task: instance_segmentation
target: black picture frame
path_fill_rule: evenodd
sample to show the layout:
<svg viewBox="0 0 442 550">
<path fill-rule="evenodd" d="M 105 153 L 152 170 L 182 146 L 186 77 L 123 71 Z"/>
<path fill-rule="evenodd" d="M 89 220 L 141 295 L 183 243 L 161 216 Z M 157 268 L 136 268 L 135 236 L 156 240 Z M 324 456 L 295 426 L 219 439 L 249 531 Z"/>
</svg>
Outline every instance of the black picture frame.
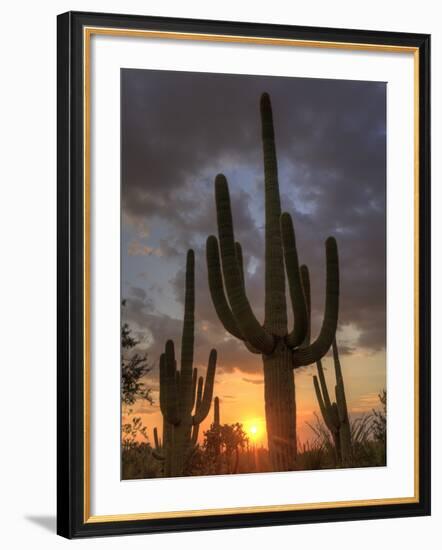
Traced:
<svg viewBox="0 0 442 550">
<path fill-rule="evenodd" d="M 68 538 L 147 533 L 340 521 L 430 515 L 430 35 L 417 34 L 200 20 L 95 13 L 69 12 L 58 16 L 57 61 L 57 114 L 58 244 L 58 284 L 57 288 L 58 316 L 57 340 L 58 344 L 57 445 L 57 533 Z M 419 115 L 418 139 L 419 143 L 418 260 L 419 286 L 418 330 L 419 334 L 419 407 L 418 411 L 419 439 L 418 498 L 416 502 L 299 510 L 272 511 L 169 518 L 99 521 L 89 522 L 85 514 L 84 409 L 86 396 L 84 382 L 84 271 L 84 162 L 84 27 L 111 27 L 115 29 L 135 29 L 172 32 L 262 37 L 357 44 L 384 45 L 414 48 L 418 57 Z"/>
</svg>

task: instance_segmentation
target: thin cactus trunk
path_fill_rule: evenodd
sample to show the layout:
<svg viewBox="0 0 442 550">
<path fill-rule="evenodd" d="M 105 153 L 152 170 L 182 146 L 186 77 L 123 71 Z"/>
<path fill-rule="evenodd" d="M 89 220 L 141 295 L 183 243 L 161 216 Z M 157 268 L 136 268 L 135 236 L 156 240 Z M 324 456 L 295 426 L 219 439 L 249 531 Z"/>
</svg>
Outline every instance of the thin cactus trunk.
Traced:
<svg viewBox="0 0 442 550">
<path fill-rule="evenodd" d="M 341 455 L 341 444 L 339 434 L 335 433 L 332 433 L 332 435 L 334 446 L 336 461 L 337 464 L 341 464 L 342 460 Z"/>
<path fill-rule="evenodd" d="M 217 436 L 217 442 L 215 445 L 215 459 L 217 462 L 217 468 L 219 468 L 219 459 L 221 452 L 220 437 L 221 431 L 220 433 L 221 428 L 220 419 L 220 402 L 218 397 L 214 397 L 214 413 L 213 426 L 216 432 Z"/>
<path fill-rule="evenodd" d="M 344 383 L 337 345 L 335 339 L 332 345 L 336 379 L 335 393 L 340 423 L 340 447 L 342 463 L 343 466 L 347 466 L 351 463 L 352 453 L 352 447 L 351 430 L 346 398 Z"/>
<path fill-rule="evenodd" d="M 296 414 L 293 370 L 316 362 L 326 354 L 331 345 L 336 332 L 339 298 L 339 272 L 337 246 L 333 237 L 326 240 L 327 273 L 325 314 L 319 337 L 311 345 L 309 340 L 310 324 L 305 284 L 302 272 L 308 272 L 305 267 L 299 268 L 294 231 L 291 216 L 281 211 L 272 110 L 268 93 L 261 96 L 261 113 L 265 184 L 265 316 L 263 325 L 255 317 L 246 294 L 241 245 L 235 241 L 228 185 L 225 177 L 221 174 L 215 178 L 215 191 L 219 240 L 213 235 L 207 239 L 207 260 L 210 291 L 216 312 L 225 329 L 243 342 L 249 351 L 262 355 L 264 367 L 264 389 L 268 445 L 273 468 L 277 471 L 294 469 L 296 456 Z M 286 295 L 286 274 L 295 322 L 292 330 L 288 331 Z"/>
<path fill-rule="evenodd" d="M 319 379 L 315 376 L 313 378 L 314 386 L 322 417 L 333 438 L 338 466 L 347 466 L 351 464 L 352 449 L 351 432 L 346 400 L 344 384 L 336 341 L 335 339 L 333 342 L 333 356 L 336 380 L 335 391 L 336 402 L 331 401 L 325 379 L 323 367 L 321 361 L 317 362 L 318 375 Z"/>
<path fill-rule="evenodd" d="M 197 444 L 200 423 L 206 418 L 209 413 L 212 399 L 216 364 L 216 351 L 212 350 L 210 354 L 205 384 L 202 376 L 198 378 L 197 369 L 193 367 L 194 331 L 195 288 L 194 273 L 194 254 L 191 249 L 187 255 L 184 316 L 181 351 L 181 367 L 178 371 L 175 356 L 174 345 L 171 340 L 167 341 L 165 351 L 160 358 L 160 406 L 163 417 L 163 440 L 161 450 L 159 446 L 158 436 L 155 429 L 154 434 L 156 448 L 155 453 L 158 458 L 164 462 L 164 477 L 173 477 L 183 475 L 187 462 Z"/>
<path fill-rule="evenodd" d="M 221 426 L 220 425 L 220 404 L 219 399 L 220 398 L 216 397 L 214 399 L 214 417 L 213 424 L 217 427 Z"/>
</svg>

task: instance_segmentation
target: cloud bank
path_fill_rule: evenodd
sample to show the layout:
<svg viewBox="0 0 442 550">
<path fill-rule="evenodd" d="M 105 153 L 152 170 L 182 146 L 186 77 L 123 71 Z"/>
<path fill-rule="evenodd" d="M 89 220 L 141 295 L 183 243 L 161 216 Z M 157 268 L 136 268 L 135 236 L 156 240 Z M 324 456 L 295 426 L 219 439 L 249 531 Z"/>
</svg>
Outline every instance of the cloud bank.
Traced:
<svg viewBox="0 0 442 550">
<path fill-rule="evenodd" d="M 213 184 L 215 175 L 222 171 L 229 181 L 236 237 L 242 245 L 247 268 L 247 294 L 257 316 L 263 318 L 264 197 L 262 149 L 260 134 L 259 97 L 264 90 L 270 94 L 273 107 L 282 207 L 293 215 L 301 263 L 309 265 L 312 282 L 313 333 L 319 330 L 323 312 L 325 273 L 324 240 L 333 234 L 338 240 L 341 273 L 340 330 L 343 352 L 350 353 L 356 349 L 371 353 L 385 349 L 386 267 L 386 89 L 385 83 L 293 78 L 136 70 L 122 70 L 122 178 L 123 238 L 122 259 L 123 295 L 127 300 L 124 316 L 143 336 L 146 348 L 156 361 L 167 338 L 173 338 L 179 348 L 184 291 L 184 270 L 186 250 L 195 248 L 197 301 L 196 361 L 204 368 L 211 346 L 218 349 L 221 368 L 228 373 L 236 369 L 246 373 L 260 372 L 262 361 L 245 350 L 242 344 L 225 333 L 214 311 L 208 290 L 204 248 L 206 237 L 216 232 Z"/>
</svg>

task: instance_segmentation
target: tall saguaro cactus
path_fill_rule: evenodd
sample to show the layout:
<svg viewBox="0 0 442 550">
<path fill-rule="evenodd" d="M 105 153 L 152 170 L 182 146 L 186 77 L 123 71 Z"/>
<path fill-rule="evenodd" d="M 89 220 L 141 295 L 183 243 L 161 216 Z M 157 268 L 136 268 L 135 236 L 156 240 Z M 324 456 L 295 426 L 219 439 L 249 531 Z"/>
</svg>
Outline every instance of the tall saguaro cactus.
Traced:
<svg viewBox="0 0 442 550">
<path fill-rule="evenodd" d="M 317 361 L 317 365 L 319 380 L 315 375 L 313 378 L 314 386 L 318 402 L 323 419 L 333 438 L 338 463 L 343 466 L 348 465 L 351 455 L 351 432 L 347 407 L 342 371 L 337 348 L 336 339 L 333 339 L 333 355 L 335 374 L 336 378 L 335 393 L 336 401 L 332 403 L 330 398 L 325 379 L 323 367 L 321 360 Z"/>
<path fill-rule="evenodd" d="M 163 417 L 163 438 L 162 445 L 159 444 L 158 435 L 154 432 L 156 451 L 156 455 L 164 460 L 164 475 L 170 477 L 182 475 L 186 462 L 197 443 L 200 423 L 207 417 L 210 410 L 213 392 L 217 355 L 216 350 L 212 349 L 209 358 L 205 383 L 203 377 L 198 377 L 197 368 L 193 368 L 194 336 L 195 283 L 194 278 L 194 252 L 190 249 L 187 254 L 186 273 L 184 317 L 181 347 L 181 367 L 178 371 L 175 356 L 174 344 L 172 340 L 168 340 L 165 347 L 165 351 L 160 358 L 160 407 Z"/>
<path fill-rule="evenodd" d="M 325 312 L 321 330 L 316 340 L 311 344 L 305 339 L 309 332 L 308 312 L 298 260 L 294 230 L 291 216 L 287 213 L 281 214 L 281 210 L 272 111 L 269 95 L 264 93 L 260 101 L 265 184 L 265 317 L 263 325 L 255 317 L 246 294 L 241 245 L 235 241 L 228 185 L 224 175 L 220 174 L 215 179 L 215 192 L 219 240 L 213 235 L 207 239 L 207 260 L 210 292 L 218 317 L 227 331 L 242 341 L 251 352 L 261 354 L 263 359 L 265 406 L 269 452 L 274 470 L 282 471 L 293 469 L 296 455 L 296 423 L 294 369 L 314 363 L 323 357 L 330 347 L 336 332 L 339 298 L 339 274 L 337 245 L 335 239 L 331 237 L 326 240 L 326 260 L 327 264 Z M 288 331 L 287 309 L 285 288 L 286 274 L 294 317 L 294 327 Z"/>
</svg>

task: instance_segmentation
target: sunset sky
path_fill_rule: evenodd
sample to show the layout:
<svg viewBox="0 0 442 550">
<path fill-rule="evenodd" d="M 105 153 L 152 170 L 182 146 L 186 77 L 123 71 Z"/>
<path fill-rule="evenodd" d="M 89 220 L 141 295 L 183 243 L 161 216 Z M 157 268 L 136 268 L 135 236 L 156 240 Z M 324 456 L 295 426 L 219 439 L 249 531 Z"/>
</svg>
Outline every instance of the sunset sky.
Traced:
<svg viewBox="0 0 442 550">
<path fill-rule="evenodd" d="M 255 424 L 257 443 L 266 445 L 261 357 L 248 352 L 243 344 L 225 332 L 215 313 L 208 289 L 205 255 L 206 236 L 217 233 L 214 197 L 214 177 L 221 171 L 229 181 L 236 238 L 241 242 L 245 259 L 247 295 L 256 315 L 262 320 L 264 301 L 264 194 L 262 148 L 260 133 L 259 98 L 266 90 L 272 99 L 282 208 L 293 215 L 300 261 L 310 267 L 312 294 L 312 336 L 317 335 L 323 314 L 325 277 L 324 241 L 330 234 L 337 238 L 340 259 L 341 289 L 338 340 L 350 414 L 362 413 L 378 406 L 377 393 L 385 387 L 386 305 L 386 83 L 124 69 L 121 73 L 122 107 L 122 297 L 128 302 L 121 315 L 141 341 L 140 349 L 147 351 L 154 369 L 146 382 L 153 389 L 154 405 L 139 402 L 133 411 L 142 416 L 151 438 L 153 426 L 162 427 L 158 396 L 158 360 L 167 339 L 173 339 L 179 352 L 182 326 L 186 250 L 194 248 L 196 256 L 196 305 L 195 366 L 203 374 L 212 346 L 219 352 L 214 394 L 220 397 L 222 423 L 242 422 L 248 431 Z M 313 435 L 307 424 L 318 410 L 312 379 L 316 366 L 295 371 L 298 436 L 304 441 Z M 324 361 L 330 392 L 334 386 L 334 373 L 329 356 Z M 212 409 L 199 434 L 212 422 Z"/>
</svg>

